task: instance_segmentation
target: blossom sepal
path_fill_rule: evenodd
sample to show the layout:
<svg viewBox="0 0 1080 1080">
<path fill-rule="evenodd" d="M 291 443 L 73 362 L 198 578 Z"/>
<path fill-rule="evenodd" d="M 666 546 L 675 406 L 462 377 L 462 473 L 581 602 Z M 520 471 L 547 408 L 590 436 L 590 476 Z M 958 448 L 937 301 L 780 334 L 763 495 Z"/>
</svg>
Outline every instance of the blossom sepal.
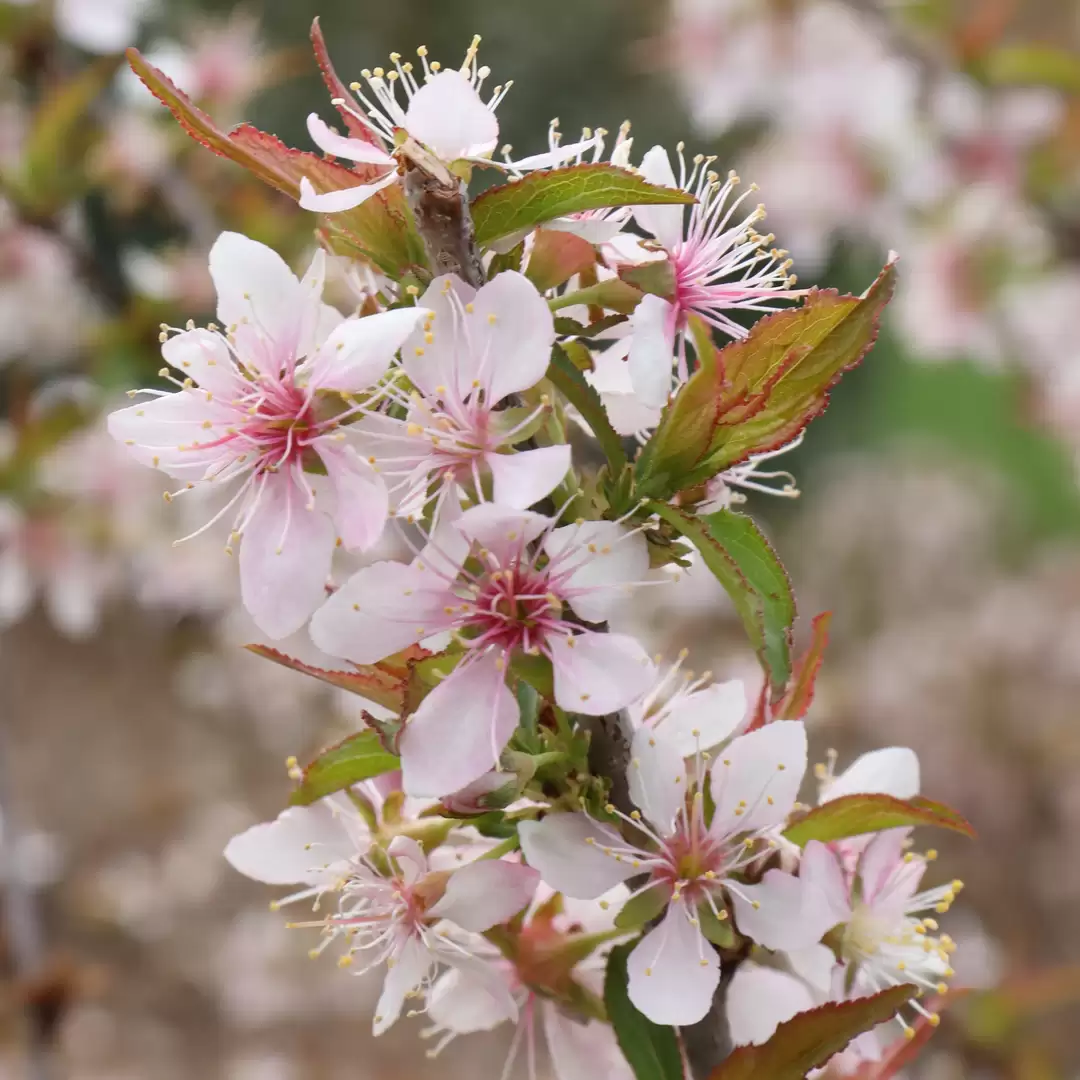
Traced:
<svg viewBox="0 0 1080 1080">
<path fill-rule="evenodd" d="M 309 805 L 328 795 L 347 789 L 358 783 L 398 769 L 400 765 L 399 757 L 387 750 L 378 731 L 368 728 L 352 735 L 323 751 L 307 765 L 301 769 L 290 760 L 290 774 L 300 782 L 289 798 L 290 805 L 301 806 Z"/>
</svg>

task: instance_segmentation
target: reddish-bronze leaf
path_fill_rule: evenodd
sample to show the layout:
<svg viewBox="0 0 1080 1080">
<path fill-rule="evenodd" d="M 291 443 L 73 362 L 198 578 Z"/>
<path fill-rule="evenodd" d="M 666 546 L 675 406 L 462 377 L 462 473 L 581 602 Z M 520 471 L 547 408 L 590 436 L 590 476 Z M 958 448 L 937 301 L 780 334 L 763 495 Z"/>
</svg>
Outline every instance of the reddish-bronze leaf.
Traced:
<svg viewBox="0 0 1080 1080">
<path fill-rule="evenodd" d="M 812 639 L 807 651 L 796 661 L 792 677 L 783 697 L 773 711 L 774 719 L 790 720 L 801 719 L 806 715 L 813 701 L 817 676 L 820 670 L 829 638 L 829 626 L 833 615 L 830 611 L 815 616 L 811 623 Z"/>
<path fill-rule="evenodd" d="M 539 291 L 543 292 L 562 284 L 575 274 L 583 273 L 596 263 L 596 252 L 593 246 L 580 236 L 558 230 L 538 229 L 535 233 L 527 268 L 526 275 Z"/>
<path fill-rule="evenodd" d="M 886 794 L 853 794 L 835 799 L 813 809 L 786 829 L 784 837 L 801 847 L 813 839 L 826 843 L 852 836 L 894 828 L 933 824 L 974 838 L 974 829 L 964 817 L 946 805 L 918 796 L 909 800 L 902 800 Z"/>
<path fill-rule="evenodd" d="M 350 136 L 364 140 L 384 150 L 384 142 L 371 126 L 360 121 L 355 114 L 365 112 L 354 98 L 349 86 L 338 75 L 330 58 L 328 49 L 321 29 L 320 20 L 316 15 L 313 21 L 310 34 L 315 56 L 325 84 Z M 337 102 L 346 102 L 348 107 Z"/>
</svg>

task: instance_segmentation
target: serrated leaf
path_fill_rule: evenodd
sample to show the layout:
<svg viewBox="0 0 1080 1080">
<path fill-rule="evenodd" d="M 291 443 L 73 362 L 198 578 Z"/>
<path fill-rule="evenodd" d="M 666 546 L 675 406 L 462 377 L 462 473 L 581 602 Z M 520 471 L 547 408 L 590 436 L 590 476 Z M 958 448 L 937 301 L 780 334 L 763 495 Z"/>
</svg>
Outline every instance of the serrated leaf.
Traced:
<svg viewBox="0 0 1080 1080">
<path fill-rule="evenodd" d="M 696 517 L 668 504 L 650 501 L 648 508 L 677 530 L 699 550 L 705 563 L 731 597 L 767 676 L 775 697 L 783 693 L 791 673 L 791 636 L 795 613 L 795 602 L 787 574 L 771 546 L 749 517 L 725 509 L 705 517 Z"/>
<path fill-rule="evenodd" d="M 245 647 L 250 651 L 283 666 L 315 678 L 330 685 L 354 693 L 395 712 L 400 712 L 404 707 L 409 678 L 414 665 L 431 657 L 432 653 L 415 645 L 374 665 L 354 665 L 354 670 L 331 670 L 319 668 L 287 655 L 267 645 L 250 644 Z"/>
<path fill-rule="evenodd" d="M 699 367 L 664 410 L 660 423 L 639 458 L 637 474 L 642 492 L 652 498 L 667 498 L 679 491 L 699 484 L 755 454 L 779 448 L 794 439 L 827 405 L 830 391 L 843 373 L 858 364 L 876 339 L 881 314 L 895 287 L 895 264 L 890 261 L 863 297 L 845 296 L 831 290 L 811 290 L 802 306 L 769 315 L 756 323 L 745 340 L 731 343 L 719 352 L 710 344 L 698 351 Z"/>
<path fill-rule="evenodd" d="M 668 903 L 670 893 L 662 886 L 658 885 L 642 892 L 628 900 L 622 907 L 614 920 L 614 924 L 617 928 L 631 930 L 641 928 L 663 912 Z"/>
<path fill-rule="evenodd" d="M 167 106 L 184 130 L 201 145 L 243 166 L 271 186 L 297 200 L 300 177 L 307 177 L 318 194 L 335 191 L 373 180 L 372 166 L 359 165 L 354 170 L 315 154 L 288 147 L 274 136 L 245 123 L 227 133 L 220 128 L 158 69 L 146 61 L 136 49 L 129 49 L 126 54 L 133 70 L 153 94 Z M 395 278 L 413 269 L 426 267 L 426 258 L 399 184 L 387 187 L 355 209 L 319 217 L 336 251 L 371 261 Z"/>
<path fill-rule="evenodd" d="M 400 768 L 400 759 L 386 750 L 377 731 L 369 729 L 360 732 L 325 750 L 303 769 L 303 776 L 298 787 L 289 798 L 290 805 L 308 805 L 327 795 L 343 790 L 357 783 Z"/>
<path fill-rule="evenodd" d="M 514 235 L 561 216 L 594 209 L 649 204 L 683 204 L 695 202 L 693 195 L 681 190 L 650 184 L 635 172 L 608 164 L 578 164 L 565 168 L 532 172 L 521 179 L 485 190 L 473 201 L 471 209 L 478 244 L 486 246 L 502 237 Z"/>
<path fill-rule="evenodd" d="M 799 1014 L 781 1025 L 765 1044 L 739 1047 L 711 1074 L 709 1080 L 802 1080 L 814 1069 L 822 1066 L 858 1035 L 888 1020 L 918 992 L 914 985 L 900 985 L 865 998 L 825 1005 Z"/>
<path fill-rule="evenodd" d="M 525 274 L 540 292 L 545 292 L 566 282 L 570 277 L 590 269 L 596 263 L 596 250 L 589 242 L 579 236 L 558 230 L 538 229 L 535 233 Z"/>
<path fill-rule="evenodd" d="M 853 794 L 830 801 L 812 810 L 785 830 L 784 837 L 802 847 L 813 839 L 826 843 L 852 836 L 895 828 L 922 825 L 933 825 L 974 837 L 974 829 L 960 814 L 946 805 L 921 797 L 903 800 L 884 794 Z"/>
<path fill-rule="evenodd" d="M 604 983 L 604 1002 L 620 1048 L 637 1080 L 683 1080 L 681 1054 L 674 1028 L 655 1024 L 637 1010 L 629 999 L 627 991 L 627 959 L 634 946 L 632 943 L 618 946 L 609 954 Z"/>
<path fill-rule="evenodd" d="M 829 638 L 829 627 L 832 615 L 830 611 L 814 616 L 811 625 L 811 643 L 807 650 L 796 663 L 794 673 L 782 699 L 773 711 L 774 720 L 796 720 L 805 717 L 813 701 L 817 676 L 820 670 Z"/>
<path fill-rule="evenodd" d="M 560 346 L 556 345 L 552 353 L 552 358 L 547 373 L 547 378 L 580 413 L 596 437 L 614 474 L 621 473 L 628 463 L 621 438 L 612 427 L 598 392 L 585 380 L 582 373 L 572 362 Z"/>
<path fill-rule="evenodd" d="M 360 121 L 357 114 L 364 115 L 364 111 L 354 97 L 350 88 L 338 75 L 330 58 L 328 49 L 321 28 L 320 19 L 316 16 L 313 21 L 310 36 L 316 60 L 324 82 L 350 136 L 364 140 L 384 150 L 385 143 L 372 127 Z"/>
</svg>

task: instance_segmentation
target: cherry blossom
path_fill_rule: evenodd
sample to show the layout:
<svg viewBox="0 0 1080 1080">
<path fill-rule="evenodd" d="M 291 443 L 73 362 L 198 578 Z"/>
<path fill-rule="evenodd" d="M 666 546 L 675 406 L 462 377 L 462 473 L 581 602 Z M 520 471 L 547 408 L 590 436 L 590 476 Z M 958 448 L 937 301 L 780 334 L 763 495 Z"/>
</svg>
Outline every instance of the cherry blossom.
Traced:
<svg viewBox="0 0 1080 1080">
<path fill-rule="evenodd" d="M 703 758 L 699 755 L 688 777 L 679 747 L 645 727 L 633 736 L 630 794 L 639 811 L 628 817 L 609 806 L 608 810 L 641 836 L 639 844 L 626 841 L 611 825 L 598 823 L 584 814 L 557 813 L 519 826 L 522 851 L 547 884 L 570 896 L 592 897 L 631 877 L 649 875 L 635 895 L 657 888 L 665 900 L 663 919 L 638 943 L 629 959 L 629 994 L 636 1007 L 657 1024 L 693 1025 L 707 1014 L 720 976 L 720 960 L 701 930 L 701 918 L 728 919 L 724 891 L 731 897 L 739 931 L 769 949 L 797 949 L 815 944 L 834 921 L 831 909 L 817 889 L 778 869 L 768 870 L 758 885 L 744 884 L 734 876 L 771 850 L 769 834 L 792 810 L 806 764 L 806 734 L 801 721 L 781 721 L 733 739 L 712 765 L 710 782 L 715 809 L 711 822 L 705 822 Z"/>
<path fill-rule="evenodd" d="M 414 389 L 408 394 L 389 388 L 385 396 L 406 414 L 401 420 L 378 412 L 356 426 L 356 434 L 367 461 L 387 486 L 395 509 L 421 514 L 425 503 L 447 493 L 453 485 L 471 487 L 474 497 L 483 498 L 487 479 L 494 501 L 507 507 L 524 509 L 548 495 L 570 470 L 570 446 L 558 445 L 506 452 L 527 437 L 549 407 L 545 402 L 526 410 L 505 407 L 519 394 L 532 388 L 545 376 L 555 335 L 552 313 L 533 285 L 517 272 L 503 272 L 477 291 L 452 274 L 434 279 L 419 301 L 429 314 L 402 347 L 402 367 Z"/>
<path fill-rule="evenodd" d="M 363 551 L 378 539 L 387 515 L 386 491 L 364 458 L 350 448 L 339 428 L 351 411 L 334 407 L 324 411 L 320 390 L 344 394 L 366 391 L 386 373 L 397 350 L 427 312 L 415 306 L 348 320 L 321 301 L 325 259 L 319 251 L 301 282 L 274 251 L 239 234 L 223 233 L 210 252 L 210 271 L 218 293 L 218 317 L 225 326 L 162 333 L 162 355 L 181 378 L 162 373 L 177 385 L 177 392 L 141 391 L 153 399 L 111 414 L 108 429 L 138 459 L 185 483 L 167 500 L 204 485 L 224 486 L 241 481 L 224 506 L 196 535 L 237 507 L 228 552 L 242 539 L 239 558 L 243 602 L 265 634 L 278 639 L 300 628 L 321 601 L 336 542 Z M 331 516 L 316 507 L 316 491 L 304 470 L 310 454 L 319 456 L 335 504 Z"/>
<path fill-rule="evenodd" d="M 311 806 L 287 808 L 275 821 L 257 825 L 232 839 L 224 852 L 231 864 L 246 876 L 274 885 L 300 884 L 303 888 L 276 903 L 275 907 L 313 899 L 317 911 L 322 896 L 337 896 L 335 913 L 298 925 L 321 929 L 323 938 L 312 954 L 319 955 L 335 942 L 346 946 L 338 966 L 353 969 L 357 955 L 364 960 L 358 975 L 385 965 L 387 970 L 373 1025 L 374 1034 L 381 1034 L 399 1018 L 406 999 L 431 981 L 441 965 L 470 962 L 467 948 L 459 942 L 450 945 L 440 926 L 443 919 L 474 935 L 507 920 L 528 904 L 538 880 L 537 872 L 521 864 L 483 858 L 451 871 L 433 870 L 420 842 L 400 832 L 383 848 L 374 846 L 371 828 L 349 804 L 325 799 Z"/>
<path fill-rule="evenodd" d="M 653 678 L 650 660 L 637 640 L 617 633 L 597 633 L 569 620 L 570 611 L 590 624 L 604 621 L 618 595 L 644 579 L 649 559 L 642 536 L 614 522 L 582 522 L 557 528 L 557 519 L 489 503 L 472 507 L 443 529 L 412 563 L 380 562 L 359 571 L 312 618 L 311 637 L 322 650 L 358 663 L 371 663 L 440 632 L 456 631 L 466 652 L 456 669 L 425 698 L 405 729 L 400 744 L 405 789 L 413 795 L 442 796 L 464 787 L 494 767 L 519 718 L 517 702 L 506 684 L 507 667 L 516 655 L 541 655 L 553 665 L 555 702 L 568 711 L 601 716 L 628 705 L 645 690 Z M 473 570 L 465 561 L 470 547 L 479 566 Z"/>
</svg>

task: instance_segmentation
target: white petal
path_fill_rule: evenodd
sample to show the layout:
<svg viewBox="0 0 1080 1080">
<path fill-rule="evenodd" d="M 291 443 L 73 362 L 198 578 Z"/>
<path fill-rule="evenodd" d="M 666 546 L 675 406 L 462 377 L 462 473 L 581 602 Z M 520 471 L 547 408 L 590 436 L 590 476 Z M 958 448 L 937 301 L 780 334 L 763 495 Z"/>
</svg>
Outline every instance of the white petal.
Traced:
<svg viewBox="0 0 1080 1080">
<path fill-rule="evenodd" d="M 406 113 L 404 126 L 410 135 L 426 146 L 445 162 L 476 155 L 497 143 L 499 130 L 496 116 L 483 102 L 469 80 L 456 69 L 442 70 L 426 82 L 411 99 Z"/>
<path fill-rule="evenodd" d="M 778 869 L 767 871 L 759 885 L 739 884 L 730 888 L 739 931 L 767 948 L 777 950 L 802 949 L 818 943 L 823 935 L 836 924 L 833 912 L 822 893 L 799 879 Z"/>
<path fill-rule="evenodd" d="M 846 921 L 851 916 L 851 894 L 839 860 L 827 845 L 812 840 L 806 846 L 799 863 L 799 877 L 806 885 L 819 891 L 832 914 L 833 925 Z"/>
<path fill-rule="evenodd" d="M 465 537 L 493 553 L 501 565 L 505 566 L 522 552 L 526 545 L 538 537 L 549 524 L 549 518 L 526 509 L 516 509 L 491 503 L 484 503 L 471 508 L 460 515 L 454 523 L 454 527 Z"/>
<path fill-rule="evenodd" d="M 333 884 L 333 867 L 347 862 L 358 850 L 358 840 L 350 835 L 343 822 L 327 803 L 321 801 L 306 807 L 291 807 L 282 812 L 274 821 L 258 824 L 232 838 L 225 849 L 224 856 L 237 871 L 255 880 L 274 885 L 327 882 Z"/>
<path fill-rule="evenodd" d="M 914 860 L 909 864 L 904 864 L 903 859 L 911 829 L 898 827 L 875 834 L 858 860 L 858 870 L 864 898 L 874 906 L 900 906 L 916 891 L 926 864 L 921 860 Z"/>
<path fill-rule="evenodd" d="M 831 993 L 838 964 L 835 954 L 829 947 L 822 944 L 816 944 L 806 948 L 787 950 L 786 955 L 793 972 L 809 986 L 812 992 L 828 997 Z"/>
<path fill-rule="evenodd" d="M 471 393 L 480 357 L 462 332 L 463 308 L 475 299 L 476 290 L 455 275 L 442 275 L 434 279 L 419 299 L 421 307 L 431 312 L 431 341 L 427 340 L 424 332 L 418 329 L 402 346 L 402 363 L 409 378 L 425 396 L 437 396 L 437 386 L 456 386 L 458 395 L 463 399 Z"/>
<path fill-rule="evenodd" d="M 634 870 L 628 862 L 619 862 L 602 851 L 605 846 L 626 846 L 618 834 L 604 828 L 581 813 L 551 813 L 539 821 L 522 821 L 519 826 L 519 837 L 522 851 L 529 864 L 538 870 L 545 884 L 568 896 L 583 899 L 592 899 L 601 896 L 634 874 Z"/>
<path fill-rule="evenodd" d="M 534 868 L 501 860 L 484 860 L 471 863 L 452 873 L 448 881 L 444 895 L 428 912 L 432 917 L 448 919 L 466 930 L 479 933 L 509 920 L 530 903 L 541 876 Z"/>
<path fill-rule="evenodd" d="M 672 371 L 674 360 L 675 334 L 675 309 L 671 303 L 657 295 L 647 294 L 641 300 L 630 317 L 630 325 L 633 333 L 627 363 L 634 392 L 643 407 L 658 409 L 666 404 L 672 388 Z"/>
<path fill-rule="evenodd" d="M 218 297 L 218 320 L 227 328 L 247 321 L 253 331 L 267 338 L 281 350 L 281 363 L 290 358 L 287 354 L 296 347 L 303 310 L 303 296 L 300 283 L 282 258 L 270 248 L 238 233 L 223 232 L 210 250 L 209 267 Z"/>
<path fill-rule="evenodd" d="M 374 1035 L 381 1035 L 399 1018 L 407 995 L 422 982 L 435 962 L 433 956 L 417 935 L 410 935 L 394 957 L 394 963 L 388 967 L 380 997 L 376 1006 L 373 1027 Z"/>
<path fill-rule="evenodd" d="M 546 496 L 564 479 L 571 465 L 571 449 L 569 445 L 556 445 L 506 454 L 490 453 L 485 455 L 485 461 L 492 476 L 495 503 L 514 508 L 527 508 Z"/>
<path fill-rule="evenodd" d="M 375 182 L 322 193 L 317 193 L 307 177 L 301 177 L 300 184 L 299 206 L 303 209 L 316 212 L 327 213 L 343 212 L 355 208 L 397 180 L 397 173 L 392 170 Z"/>
<path fill-rule="evenodd" d="M 717 757 L 711 773 L 711 787 L 716 809 L 711 829 L 718 836 L 734 835 L 782 823 L 793 808 L 807 763 L 807 746 L 805 729 L 801 721 L 776 721 L 757 730 L 738 737 Z"/>
<path fill-rule="evenodd" d="M 325 466 L 336 500 L 333 520 L 344 546 L 351 550 L 367 551 L 380 539 L 388 514 L 389 498 L 385 483 L 366 460 L 349 447 L 335 443 L 325 437 L 317 440 L 313 444 Z"/>
<path fill-rule="evenodd" d="M 479 290 L 475 297 L 473 314 L 465 316 L 465 326 L 476 350 L 475 376 L 486 390 L 486 402 L 491 406 L 510 394 L 530 389 L 543 378 L 547 370 L 555 337 L 553 315 L 547 303 L 530 281 L 518 272 L 508 271 L 498 275 Z"/>
<path fill-rule="evenodd" d="M 164 359 L 181 373 L 182 377 L 191 377 L 202 389 L 210 391 L 215 395 L 230 399 L 246 388 L 236 370 L 226 341 L 220 334 L 200 328 L 183 332 L 169 338 L 162 346 L 161 352 Z"/>
<path fill-rule="evenodd" d="M 307 127 L 312 139 L 318 147 L 328 154 L 357 162 L 379 164 L 392 168 L 397 166 L 394 158 L 373 144 L 362 139 L 344 137 L 334 131 L 318 117 L 317 113 L 310 113 L 307 119 Z"/>
<path fill-rule="evenodd" d="M 439 578 L 412 565 L 387 561 L 363 568 L 331 596 L 315 614 L 311 622 L 311 635 L 315 644 L 326 653 L 362 664 L 374 663 L 452 625 L 452 620 L 443 609 L 457 599 Z"/>
<path fill-rule="evenodd" d="M 335 534 L 330 520 L 319 510 L 306 508 L 304 495 L 286 473 L 274 475 L 266 482 L 256 510 L 245 527 L 239 553 L 242 600 L 245 607 L 261 630 L 273 639 L 280 639 L 300 629 L 323 600 L 335 543 Z"/>
<path fill-rule="evenodd" d="M 763 1044 L 772 1036 L 778 1026 L 801 1012 L 814 1008 L 818 1004 L 807 986 L 799 979 L 787 973 L 760 966 L 752 962 L 745 962 L 736 970 L 728 991 L 726 1012 L 732 1042 L 736 1045 Z"/>
<path fill-rule="evenodd" d="M 720 976 L 719 957 L 699 929 L 690 923 L 688 908 L 681 902 L 670 904 L 662 922 L 649 932 L 628 957 L 628 994 L 635 1007 L 656 1024 L 686 1026 L 699 1022 L 708 1013 Z"/>
<path fill-rule="evenodd" d="M 429 871 L 429 861 L 420 843 L 413 838 L 403 835 L 398 835 L 393 838 L 387 848 L 388 854 L 392 856 L 399 868 L 406 884 L 411 886 Z"/>
<path fill-rule="evenodd" d="M 699 750 L 707 750 L 725 741 L 741 726 L 747 714 L 747 703 L 744 685 L 741 680 L 736 679 L 721 683 L 714 683 L 692 692 L 679 695 L 662 710 L 655 728 L 659 733 L 676 743 L 684 757 L 689 757 Z"/>
<path fill-rule="evenodd" d="M 602 715 L 619 710 L 643 694 L 654 681 L 654 670 L 650 659 L 638 641 L 628 635 L 595 633 L 586 631 L 573 637 L 555 637 L 548 642 L 554 673 L 555 702 L 568 711 L 589 715 Z"/>
<path fill-rule="evenodd" d="M 664 835 L 671 833 L 677 814 L 685 806 L 687 789 L 684 756 L 676 745 L 659 733 L 647 728 L 641 728 L 634 734 L 631 751 L 632 760 L 628 778 L 630 797 L 648 821 Z"/>
<path fill-rule="evenodd" d="M 194 443 L 212 440 L 225 434 L 225 429 L 237 419 L 234 413 L 217 402 L 207 402 L 204 392 L 192 389 L 169 394 L 116 411 L 109 415 L 107 423 L 109 433 L 126 447 L 129 453 L 140 463 L 151 466 L 179 479 L 197 480 L 202 478 L 211 462 L 218 460 L 219 451 L 196 448 Z M 208 421 L 214 426 L 208 430 L 203 425 Z"/>
<path fill-rule="evenodd" d="M 500 755 L 516 728 L 520 715 L 517 700 L 505 683 L 505 662 L 501 653 L 493 649 L 485 655 L 458 668 L 426 697 L 406 726 L 400 741 L 404 790 L 411 795 L 421 797 L 441 797 L 461 789 L 497 765 Z"/>
<path fill-rule="evenodd" d="M 825 788 L 820 799 L 822 803 L 851 794 L 887 794 L 899 799 L 909 799 L 918 794 L 920 786 L 920 770 L 918 758 L 913 750 L 902 747 L 887 747 L 863 754 Z"/>
<path fill-rule="evenodd" d="M 544 548 L 550 558 L 573 568 L 562 591 L 580 617 L 589 622 L 601 622 L 609 616 L 620 596 L 625 596 L 633 584 L 644 580 L 650 567 L 646 539 L 639 533 L 631 533 L 622 526 L 612 522 L 590 521 L 556 528 L 545 541 Z"/>
<path fill-rule="evenodd" d="M 479 964 L 466 967 L 453 967 L 438 977 L 427 997 L 427 1017 L 440 1028 L 459 1034 L 466 1034 L 491 1030 L 505 1022 L 516 1020 L 517 1012 L 505 981 L 498 979 L 498 969 L 492 965 L 488 970 L 479 969 Z"/>
<path fill-rule="evenodd" d="M 633 1080 L 633 1074 L 620 1050 L 611 1025 L 593 1020 L 582 1024 L 565 1014 L 555 1003 L 546 1001 L 541 1004 L 541 1016 L 555 1080 Z"/>
<path fill-rule="evenodd" d="M 674 250 L 681 243 L 683 236 L 684 208 L 681 204 L 667 205 L 646 205 L 635 207 L 634 215 L 638 223 L 658 240 L 661 245 L 669 251 Z M 649 182 L 664 187 L 679 188 L 665 148 L 655 145 L 644 156 L 640 168 L 643 177 Z"/>
<path fill-rule="evenodd" d="M 518 159 L 513 161 L 513 169 L 519 171 L 526 171 L 540 169 L 550 169 L 574 160 L 597 145 L 597 139 L 594 137 L 571 144 L 561 145 L 555 149 Z M 545 222 L 545 227 L 550 227 L 550 223 Z"/>
<path fill-rule="evenodd" d="M 361 317 L 346 319 L 336 327 L 309 365 L 312 384 L 320 388 L 351 392 L 367 391 L 387 372 L 395 354 L 427 313 L 426 308 L 406 307 Z"/>
</svg>

